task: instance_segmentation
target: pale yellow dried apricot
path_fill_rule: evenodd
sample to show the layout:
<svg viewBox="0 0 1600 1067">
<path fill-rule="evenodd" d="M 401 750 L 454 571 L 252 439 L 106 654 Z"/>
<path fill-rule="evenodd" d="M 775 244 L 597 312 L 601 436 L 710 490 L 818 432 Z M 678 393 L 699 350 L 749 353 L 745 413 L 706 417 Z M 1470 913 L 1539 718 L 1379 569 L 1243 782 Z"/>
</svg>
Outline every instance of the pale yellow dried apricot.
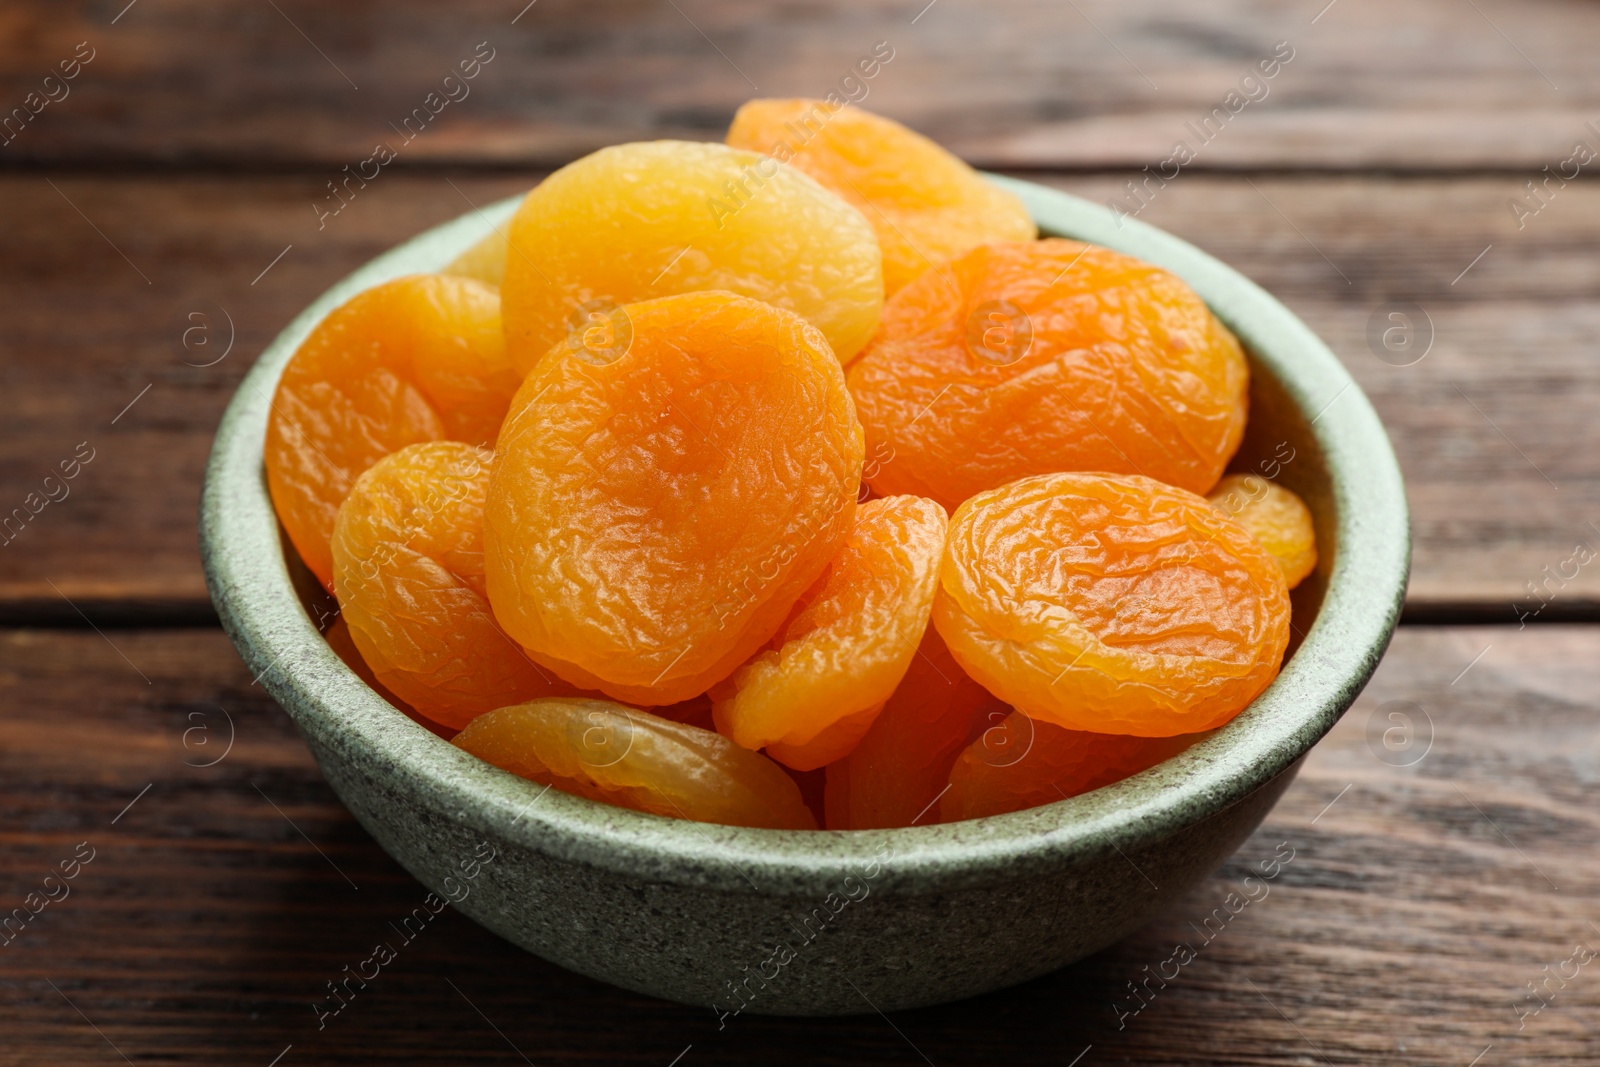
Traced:
<svg viewBox="0 0 1600 1067">
<path fill-rule="evenodd" d="M 503 284 L 508 247 L 508 235 L 504 225 L 496 227 L 457 256 L 441 273 L 471 278 L 498 289 Z"/>
<path fill-rule="evenodd" d="M 499 709 L 479 717 L 454 738 L 453 744 L 511 773 L 587 798 L 658 815 L 722 824 L 780 829 L 816 829 L 815 818 L 803 802 L 798 787 L 779 765 L 712 732 L 604 700 L 549 698 Z"/>
<path fill-rule="evenodd" d="M 1226 475 L 1207 497 L 1214 505 L 1249 531 L 1278 562 L 1283 570 L 1287 586 L 1292 589 L 1314 570 L 1317 562 L 1315 532 L 1311 513 L 1299 496 L 1286 488 L 1256 473 Z"/>
<path fill-rule="evenodd" d="M 502 291 L 508 347 L 514 362 L 526 372 L 574 328 L 586 328 L 618 305 L 698 290 L 726 290 L 791 310 L 819 328 L 838 357 L 847 360 L 866 342 L 877 322 L 883 299 L 881 257 L 873 231 L 861 214 L 807 176 L 759 154 L 716 144 L 660 141 L 613 145 L 563 167 L 530 191 L 511 222 Z"/>
</svg>

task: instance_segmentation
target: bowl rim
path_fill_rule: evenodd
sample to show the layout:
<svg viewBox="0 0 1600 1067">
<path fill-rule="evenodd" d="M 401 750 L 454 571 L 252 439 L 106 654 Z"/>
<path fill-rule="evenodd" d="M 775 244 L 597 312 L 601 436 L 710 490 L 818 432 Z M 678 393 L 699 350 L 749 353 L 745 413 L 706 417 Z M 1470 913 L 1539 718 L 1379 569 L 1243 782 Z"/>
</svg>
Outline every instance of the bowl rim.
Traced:
<svg viewBox="0 0 1600 1067">
<path fill-rule="evenodd" d="M 1410 561 L 1409 519 L 1402 478 L 1386 433 L 1371 404 L 1334 354 L 1298 317 L 1244 275 L 1165 231 L 1075 196 L 1019 179 L 984 176 L 1022 199 L 1045 235 L 1077 238 L 1140 257 L 1184 277 L 1307 416 L 1330 480 L 1336 550 L 1322 606 L 1301 645 L 1270 687 L 1220 732 L 1152 770 L 1087 794 L 1023 811 L 962 822 L 886 830 L 781 831 L 698 823 L 633 812 L 545 788 L 479 761 L 393 709 L 336 657 L 296 596 L 264 476 L 263 444 L 272 395 L 287 359 L 322 318 L 357 292 L 401 275 L 442 269 L 460 251 L 509 220 L 522 196 L 510 197 L 435 227 L 369 261 L 320 295 L 265 348 L 239 386 L 219 425 L 205 475 L 200 517 L 201 558 L 220 620 L 250 669 L 320 752 L 329 747 L 441 816 L 498 841 L 645 881 L 791 896 L 821 896 L 837 890 L 841 873 L 883 865 L 873 887 L 898 892 L 944 891 L 1001 881 L 1143 848 L 1228 809 L 1296 764 L 1353 703 L 1387 647 L 1403 603 Z"/>
</svg>

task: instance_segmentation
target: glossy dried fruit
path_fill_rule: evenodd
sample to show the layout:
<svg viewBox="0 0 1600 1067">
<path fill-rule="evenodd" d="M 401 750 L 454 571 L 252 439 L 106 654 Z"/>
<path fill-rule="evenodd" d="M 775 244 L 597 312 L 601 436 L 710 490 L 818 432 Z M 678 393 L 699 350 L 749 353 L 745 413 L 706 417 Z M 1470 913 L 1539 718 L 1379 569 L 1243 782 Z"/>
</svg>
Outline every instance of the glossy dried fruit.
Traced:
<svg viewBox="0 0 1600 1067">
<path fill-rule="evenodd" d="M 450 740 L 457 732 L 456 728 L 446 726 L 417 712 L 386 687 L 376 676 L 355 645 L 347 624 L 341 615 L 322 634 L 332 649 L 347 666 L 378 695 L 408 718 L 445 740 Z"/>
<path fill-rule="evenodd" d="M 1073 729 L 1156 737 L 1197 732 L 1221 725 L 1243 710 L 1276 676 L 1287 644 L 1290 607 L 1281 567 L 1246 531 L 1198 496 L 1139 476 L 1064 473 L 1032 477 L 974 496 L 954 514 L 932 619 L 952 653 L 972 677 L 1021 712 Z"/>
<path fill-rule="evenodd" d="M 798 787 L 776 763 L 709 731 L 607 701 L 551 698 L 499 709 L 478 717 L 452 741 L 460 748 L 507 771 L 576 795 L 653 814 L 721 824 L 782 829 L 816 829 L 815 819 L 802 800 Z"/>
<path fill-rule="evenodd" d="M 756 99 L 740 107 L 725 138 L 729 145 L 761 152 L 804 172 L 860 210 L 875 229 L 883 253 L 884 293 L 891 295 L 932 266 L 993 241 L 1028 241 L 1037 237 L 1036 227 L 1020 199 L 978 176 L 968 165 L 932 141 L 895 122 L 853 106 L 834 109 L 826 101 L 806 99 Z"/>
<path fill-rule="evenodd" d="M 857 747 L 846 757 L 827 766 L 826 821 L 828 829 L 866 829 L 926 825 L 939 820 L 937 802 L 947 786 L 952 764 L 974 735 L 1001 722 L 1012 710 L 969 677 L 951 655 L 935 628 L 929 626 L 905 676 Z"/>
<path fill-rule="evenodd" d="M 1210 735 L 1206 733 L 1168 737 L 1140 737 L 1069 730 L 1016 712 L 983 733 L 956 758 L 949 776 L 949 787 L 940 800 L 940 820 L 948 822 L 1013 812 L 1069 798 L 1110 785 L 1154 767 Z"/>
<path fill-rule="evenodd" d="M 493 289 L 467 278 L 419 275 L 396 279 L 360 293 L 330 313 L 302 343 L 283 371 L 272 405 L 264 448 L 268 483 L 278 517 L 307 567 L 331 592 L 332 562 L 329 545 L 337 510 L 358 476 L 381 458 L 411 443 L 444 439 L 491 445 L 520 378 L 506 360 L 498 298 Z"/>
<path fill-rule="evenodd" d="M 335 591 L 354 643 L 377 679 L 415 710 L 444 725 L 458 729 L 485 711 L 538 697 L 575 694 L 578 690 L 536 666 L 496 623 L 485 593 L 482 541 L 483 512 L 491 452 L 458 442 L 441 441 L 411 445 L 385 458 L 361 475 L 339 510 L 332 541 Z"/>
<path fill-rule="evenodd" d="M 982 246 L 904 287 L 886 305 L 879 334 L 849 368 L 848 378 L 875 462 L 868 482 L 879 495 L 910 493 L 932 497 L 952 509 L 973 494 L 1034 474 L 1076 470 L 1140 474 L 1202 494 L 1212 487 L 1240 442 L 1246 424 L 1248 369 L 1237 341 L 1183 282 L 1167 271 L 1103 248 L 1060 239 Z"/>
<path fill-rule="evenodd" d="M 402 708 L 405 704 L 378 679 L 356 646 L 345 618 L 340 614 L 323 632 L 323 637 L 334 652 L 359 678 L 387 702 Z"/>
<path fill-rule="evenodd" d="M 793 615 L 765 649 L 713 691 L 715 721 L 720 732 L 749 749 L 765 749 L 769 756 L 797 770 L 817 769 L 847 754 L 860 740 L 904 676 L 927 626 L 948 521 L 943 508 L 931 501 L 911 496 L 872 500 L 859 507 L 852 531 L 821 577 L 798 601 Z"/>
<path fill-rule="evenodd" d="M 1313 517 L 1301 498 L 1291 491 L 1257 474 L 1233 474 L 1223 478 L 1207 497 L 1214 505 L 1249 531 L 1278 562 L 1283 571 L 1288 588 L 1292 589 L 1316 568 L 1317 556 Z"/>
<path fill-rule="evenodd" d="M 503 283 L 508 247 L 508 236 L 505 225 L 497 226 L 457 256 L 441 273 L 471 278 L 498 289 Z"/>
<path fill-rule="evenodd" d="M 794 311 L 820 329 L 838 358 L 847 359 L 865 343 L 876 324 L 882 303 L 881 257 L 871 228 L 857 211 L 801 173 L 758 154 L 712 144 L 660 140 L 604 148 L 557 171 L 529 193 L 511 223 L 502 291 L 508 344 L 513 360 L 526 372 L 573 329 L 599 324 L 615 305 L 699 290 L 727 290 Z"/>
<path fill-rule="evenodd" d="M 840 368 L 819 332 L 792 313 L 732 293 L 704 292 L 664 298 L 622 308 L 632 337 L 627 350 L 598 365 L 576 335 L 551 352 L 525 380 L 502 430 L 491 474 L 485 532 L 488 590 L 500 623 L 540 662 L 572 682 L 632 703 L 665 705 L 697 695 L 728 675 L 771 637 L 838 549 L 853 525 L 862 459 L 862 437 Z"/>
</svg>

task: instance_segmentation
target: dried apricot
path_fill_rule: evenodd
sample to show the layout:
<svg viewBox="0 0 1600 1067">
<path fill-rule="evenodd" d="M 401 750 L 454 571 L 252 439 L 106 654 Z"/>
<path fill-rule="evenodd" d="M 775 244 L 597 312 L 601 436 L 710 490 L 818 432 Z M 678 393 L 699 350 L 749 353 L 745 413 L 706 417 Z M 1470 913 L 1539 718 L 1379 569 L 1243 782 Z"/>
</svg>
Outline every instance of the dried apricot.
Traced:
<svg viewBox="0 0 1600 1067">
<path fill-rule="evenodd" d="M 574 684 L 637 704 L 666 705 L 703 693 L 755 653 L 782 625 L 792 606 L 837 552 L 853 525 L 864 445 L 841 369 L 820 332 L 793 313 L 727 292 L 700 292 L 632 304 L 620 309 L 632 338 L 626 348 L 599 360 L 576 333 L 538 364 L 515 397 L 497 445 L 484 523 L 488 590 L 499 622 L 539 661 Z"/>
<path fill-rule="evenodd" d="M 1223 478 L 1207 497 L 1214 505 L 1249 531 L 1278 562 L 1282 569 L 1288 587 L 1292 589 L 1316 568 L 1317 556 L 1313 519 L 1309 509 L 1295 493 L 1257 474 L 1233 474 Z"/>
<path fill-rule="evenodd" d="M 953 658 L 935 628 L 929 627 L 905 676 L 857 747 L 846 757 L 827 766 L 826 819 L 828 829 L 861 829 L 901 827 L 938 821 L 936 804 L 947 785 L 952 764 L 978 730 L 1002 720 L 1012 710 L 971 679 Z"/>
<path fill-rule="evenodd" d="M 761 155 L 714 144 L 660 141 L 625 144 L 600 150 L 557 171 L 530 192 L 512 220 L 502 288 L 507 341 L 514 362 L 526 372 L 575 327 L 587 327 L 617 305 L 696 290 L 728 290 L 794 311 L 819 328 L 840 360 L 858 352 L 875 327 L 882 304 L 881 258 L 873 231 L 861 214 L 805 175 Z"/>
<path fill-rule="evenodd" d="M 496 227 L 453 259 L 440 273 L 471 278 L 496 288 L 502 286 L 508 249 L 508 238 L 505 227 Z"/>
<path fill-rule="evenodd" d="M 853 530 L 820 578 L 799 598 L 795 612 L 768 647 L 711 692 L 717 729 L 746 748 L 765 749 L 768 755 L 791 768 L 808 771 L 829 764 L 854 748 L 904 676 L 927 627 L 947 525 L 946 512 L 936 503 L 913 496 L 871 500 L 858 508 Z"/>
<path fill-rule="evenodd" d="M 932 141 L 898 123 L 853 106 L 833 107 L 825 101 L 806 99 L 757 99 L 740 106 L 725 139 L 730 146 L 759 151 L 804 172 L 860 210 L 875 229 L 882 252 L 885 294 L 890 296 L 930 267 L 990 241 L 1030 241 L 1037 236 L 1036 226 L 1019 198 L 982 179 L 968 165 Z"/>
<path fill-rule="evenodd" d="M 1281 567 L 1244 528 L 1192 493 L 1139 476 L 1061 473 L 1031 477 L 972 497 L 953 516 L 932 619 L 953 654 L 972 677 L 1018 710 L 1071 729 L 1156 737 L 1192 733 L 1222 725 L 1244 709 L 1276 677 L 1288 639 L 1290 607 Z"/>
<path fill-rule="evenodd" d="M 324 636 L 331 648 L 348 667 L 377 694 L 407 717 L 445 740 L 450 740 L 458 731 L 417 712 L 380 682 L 356 647 L 347 625 L 341 615 L 324 632 Z"/>
<path fill-rule="evenodd" d="M 869 485 L 880 495 L 910 493 L 932 497 L 952 509 L 973 494 L 1031 475 L 1063 470 L 1140 474 L 1202 494 L 1212 487 L 1242 439 L 1247 411 L 1248 368 L 1237 341 L 1183 282 L 1164 270 L 1103 248 L 1057 238 L 1037 242 L 984 245 L 905 286 L 885 306 L 880 332 L 849 368 L 848 378 L 875 462 Z"/>
<path fill-rule="evenodd" d="M 1094 733 L 1068 729 L 1016 712 L 972 742 L 954 762 L 949 777 L 949 787 L 940 800 L 940 820 L 948 822 L 1002 814 L 1066 799 L 1115 783 L 1156 766 L 1209 735 L 1189 734 L 1170 737 L 1143 737 Z"/>
<path fill-rule="evenodd" d="M 357 477 L 380 458 L 411 443 L 444 439 L 491 445 L 520 378 L 506 360 L 498 297 L 493 289 L 471 279 L 419 274 L 394 280 L 360 293 L 330 313 L 302 343 L 284 369 L 272 404 L 265 444 L 267 480 L 278 517 L 307 567 L 331 592 L 332 563 L 329 545 L 337 510 Z"/>
<path fill-rule="evenodd" d="M 482 537 L 483 513 L 491 454 L 474 446 L 445 441 L 410 445 L 373 465 L 359 477 L 339 511 L 332 540 L 335 591 L 354 643 L 378 680 L 416 710 L 447 726 L 459 728 L 483 712 L 536 697 L 574 694 L 579 691 L 538 668 L 498 627 L 485 594 Z"/>
<path fill-rule="evenodd" d="M 359 678 L 387 702 L 402 708 L 405 704 L 378 679 L 356 646 L 344 617 L 340 614 L 323 632 L 323 637 L 334 652 Z"/>
<path fill-rule="evenodd" d="M 550 697 L 499 709 L 477 718 L 452 740 L 458 747 L 509 772 L 586 798 L 653 814 L 721 824 L 782 829 L 816 829 L 816 819 L 802 801 L 799 789 L 779 765 L 712 732 L 608 701 Z"/>
</svg>

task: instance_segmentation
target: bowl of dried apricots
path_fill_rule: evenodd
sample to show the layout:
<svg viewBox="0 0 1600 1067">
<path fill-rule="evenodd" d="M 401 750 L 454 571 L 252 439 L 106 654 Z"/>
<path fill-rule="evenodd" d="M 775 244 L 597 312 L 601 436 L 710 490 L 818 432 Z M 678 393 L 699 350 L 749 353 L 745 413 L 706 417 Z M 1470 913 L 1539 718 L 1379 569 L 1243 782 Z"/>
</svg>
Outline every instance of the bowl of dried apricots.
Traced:
<svg viewBox="0 0 1600 1067">
<path fill-rule="evenodd" d="M 368 263 L 316 300 L 266 348 L 223 417 L 206 477 L 200 540 L 214 603 L 245 661 L 294 719 L 335 791 L 385 850 L 477 922 L 553 962 L 620 986 L 715 1009 L 722 1024 L 741 1013 L 837 1014 L 938 1003 L 1028 980 L 1114 942 L 1198 883 L 1255 830 L 1311 747 L 1353 702 L 1387 646 L 1403 600 L 1410 550 L 1403 484 L 1381 423 L 1337 359 L 1295 315 L 1238 273 L 1170 235 L 1064 193 L 977 172 L 911 130 L 838 101 L 754 100 L 738 110 L 725 144 L 657 141 L 608 147 L 558 170 L 528 192 L 431 230 Z"/>
</svg>

